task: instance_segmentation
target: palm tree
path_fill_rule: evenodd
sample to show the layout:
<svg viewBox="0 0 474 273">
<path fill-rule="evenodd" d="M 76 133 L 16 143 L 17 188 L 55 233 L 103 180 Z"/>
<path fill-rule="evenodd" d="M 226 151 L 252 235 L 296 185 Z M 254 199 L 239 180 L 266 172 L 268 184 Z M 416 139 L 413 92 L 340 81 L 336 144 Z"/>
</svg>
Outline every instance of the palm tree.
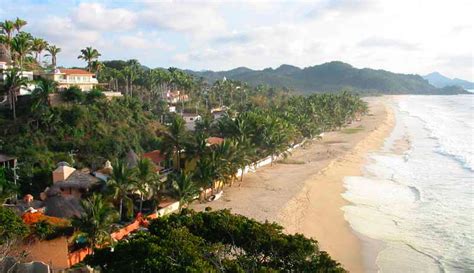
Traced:
<svg viewBox="0 0 474 273">
<path fill-rule="evenodd" d="M 126 93 L 131 96 L 133 95 L 133 83 L 138 77 L 139 70 L 140 66 L 140 64 L 137 60 L 133 59 L 127 61 L 127 65 L 124 69 L 123 71 L 126 81 Z"/>
<path fill-rule="evenodd" d="M 43 78 L 41 78 L 36 84 L 36 88 L 34 89 L 32 94 L 34 102 L 33 104 L 33 108 L 35 108 L 35 105 L 41 104 L 44 105 L 51 106 L 50 102 L 49 97 L 50 94 L 55 92 L 57 85 L 55 81 Z"/>
<path fill-rule="evenodd" d="M 247 137 L 243 136 L 237 140 L 237 150 L 236 163 L 238 167 L 242 171 L 240 179 L 242 183 L 243 179 L 245 168 L 251 164 L 256 155 L 256 150 L 255 148 Z"/>
<path fill-rule="evenodd" d="M 103 63 L 97 60 L 93 60 L 95 61 L 92 61 L 91 66 L 91 70 L 95 72 L 96 76 L 97 79 L 99 76 L 100 70 L 101 72 L 104 68 L 105 67 Z"/>
<path fill-rule="evenodd" d="M 179 115 L 175 115 L 172 120 L 171 124 L 166 131 L 160 132 L 164 137 L 163 142 L 163 151 L 169 155 L 176 153 L 176 161 L 177 169 L 180 170 L 181 166 L 181 159 L 182 151 L 184 146 L 187 142 L 187 132 L 185 126 L 185 122 Z"/>
<path fill-rule="evenodd" d="M 110 241 L 110 225 L 114 222 L 117 217 L 117 213 L 110 204 L 103 199 L 101 195 L 95 194 L 88 199 L 82 200 L 81 202 L 84 212 L 80 217 L 73 218 L 73 226 L 77 228 L 86 235 L 89 245 L 93 248 L 104 244 Z"/>
<path fill-rule="evenodd" d="M 36 128 L 39 129 L 40 121 L 47 125 L 48 129 L 54 128 L 54 123 L 50 120 L 54 118 L 54 112 L 49 111 L 51 106 L 49 95 L 55 92 L 57 84 L 56 82 L 48 79 L 41 78 L 36 84 L 36 88 L 32 91 L 32 101 L 30 110 L 31 112 L 31 122 L 36 122 Z"/>
<path fill-rule="evenodd" d="M 217 175 L 216 179 L 214 182 L 218 181 L 226 183 L 230 180 L 233 181 L 238 170 L 237 157 L 239 155 L 237 149 L 237 145 L 231 140 L 225 140 L 221 144 L 215 147 L 212 155 Z M 216 188 L 214 184 L 212 188 Z"/>
<path fill-rule="evenodd" d="M 172 186 L 176 196 L 179 202 L 180 209 L 186 204 L 195 199 L 195 198 L 199 193 L 199 189 L 193 181 L 192 183 L 191 176 L 186 174 L 184 171 L 180 171 L 180 172 L 176 174 L 170 175 L 170 178 L 172 182 Z"/>
<path fill-rule="evenodd" d="M 139 210 L 141 213 L 143 204 L 144 194 L 150 195 L 148 194 L 152 193 L 156 198 L 157 193 L 157 189 L 161 183 L 154 169 L 153 163 L 149 159 L 145 158 L 140 158 L 137 163 L 137 165 L 135 168 L 135 182 L 136 186 L 140 193 L 140 203 Z"/>
<path fill-rule="evenodd" d="M 54 45 L 49 45 L 46 50 L 50 53 L 44 56 L 51 56 L 51 60 L 53 68 L 56 68 L 57 60 L 57 54 L 61 52 L 61 48 L 57 47 Z"/>
<path fill-rule="evenodd" d="M 41 60 L 41 53 L 48 47 L 48 43 L 44 40 L 40 38 L 34 38 L 32 44 L 32 49 L 35 53 L 35 59 L 38 64 L 40 64 Z"/>
<path fill-rule="evenodd" d="M 20 33 L 21 28 L 23 28 L 26 24 L 27 26 L 27 21 L 21 19 L 17 17 L 15 21 L 13 23 L 15 30 L 16 28 L 17 33 Z"/>
<path fill-rule="evenodd" d="M 21 70 L 23 66 L 23 61 L 26 55 L 30 53 L 31 51 L 32 45 L 31 41 L 27 35 L 16 35 L 12 40 L 11 45 L 11 49 L 13 52 L 16 60 Z"/>
<path fill-rule="evenodd" d="M 9 50 L 10 48 L 13 35 L 14 28 L 15 30 L 14 22 L 13 22 L 9 20 L 5 20 L 4 22 L 0 23 L 1 32 L 5 33 L 5 35 L 3 41 L 2 41 Z"/>
<path fill-rule="evenodd" d="M 21 88 L 27 86 L 28 82 L 28 79 L 21 76 L 21 74 L 20 70 L 16 68 L 12 68 L 12 69 L 7 70 L 6 77 L 4 81 L 4 88 L 7 92 L 8 101 L 13 114 L 13 120 L 16 120 L 16 106 L 17 96 Z"/>
<path fill-rule="evenodd" d="M 92 70 L 92 63 L 93 61 L 98 59 L 101 55 L 97 50 L 92 48 L 93 47 L 86 47 L 86 48 L 81 50 L 81 55 L 80 55 L 76 58 L 85 60 L 87 63 L 87 68 L 90 73 Z"/>
<path fill-rule="evenodd" d="M 133 214 L 133 201 L 128 195 L 133 191 L 135 187 L 133 179 L 133 170 L 126 167 L 126 164 L 119 160 L 116 160 L 112 167 L 113 167 L 111 177 L 107 182 L 107 186 L 109 187 L 112 192 L 112 196 L 114 200 L 119 201 L 119 210 L 120 220 L 122 220 L 124 203 L 126 203 L 127 215 L 129 216 Z"/>
<path fill-rule="evenodd" d="M 197 161 L 196 170 L 193 175 L 193 179 L 198 182 L 199 186 L 203 187 L 205 189 L 212 187 L 214 182 L 218 176 L 218 170 L 216 167 L 215 161 L 212 155 L 203 156 Z M 207 197 L 205 194 L 204 198 L 206 199 Z M 206 194 L 208 191 L 203 192 Z"/>
</svg>

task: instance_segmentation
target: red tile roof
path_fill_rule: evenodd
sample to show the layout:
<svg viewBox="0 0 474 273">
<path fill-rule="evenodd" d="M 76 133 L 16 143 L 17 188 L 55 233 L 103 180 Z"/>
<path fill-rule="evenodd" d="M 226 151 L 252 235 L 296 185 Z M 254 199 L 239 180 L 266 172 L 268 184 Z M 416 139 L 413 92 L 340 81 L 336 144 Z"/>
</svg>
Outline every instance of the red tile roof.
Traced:
<svg viewBox="0 0 474 273">
<path fill-rule="evenodd" d="M 80 69 L 59 69 L 61 74 L 62 73 L 69 75 L 93 75 L 95 74 L 88 71 Z"/>
<path fill-rule="evenodd" d="M 220 145 L 224 140 L 223 138 L 215 137 L 210 137 L 206 139 L 206 142 L 210 145 Z"/>
<path fill-rule="evenodd" d="M 159 165 L 161 161 L 165 160 L 165 156 L 158 150 L 153 150 L 155 151 L 148 152 L 143 154 L 143 157 L 150 159 L 154 164 Z"/>
</svg>

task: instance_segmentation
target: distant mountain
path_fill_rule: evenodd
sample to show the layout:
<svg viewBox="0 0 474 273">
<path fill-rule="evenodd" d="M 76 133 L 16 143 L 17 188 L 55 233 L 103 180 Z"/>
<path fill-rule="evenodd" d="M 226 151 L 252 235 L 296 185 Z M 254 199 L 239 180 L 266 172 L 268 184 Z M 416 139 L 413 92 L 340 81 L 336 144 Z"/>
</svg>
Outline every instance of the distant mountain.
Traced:
<svg viewBox="0 0 474 273">
<path fill-rule="evenodd" d="M 443 94 L 464 93 L 465 91 L 459 88 L 445 89 L 437 88 L 418 75 L 398 74 L 383 70 L 376 70 L 367 68 L 359 69 L 354 67 L 349 64 L 337 61 L 335 61 L 302 69 L 297 67 L 285 64 L 275 69 L 269 68 L 261 70 L 253 70 L 245 67 L 241 67 L 227 71 L 195 71 L 187 70 L 187 72 L 199 77 L 202 77 L 210 83 L 224 78 L 242 81 L 254 86 L 262 84 L 277 87 L 284 87 L 305 93 L 324 92 L 329 92 L 338 91 L 342 89 L 355 91 L 367 94 Z"/>
<path fill-rule="evenodd" d="M 464 80 L 456 78 L 452 79 L 445 76 L 437 72 L 434 72 L 424 76 L 422 77 L 430 82 L 429 83 L 436 87 L 441 88 L 448 86 L 457 86 L 461 87 L 465 89 L 474 89 L 474 83 Z"/>
</svg>

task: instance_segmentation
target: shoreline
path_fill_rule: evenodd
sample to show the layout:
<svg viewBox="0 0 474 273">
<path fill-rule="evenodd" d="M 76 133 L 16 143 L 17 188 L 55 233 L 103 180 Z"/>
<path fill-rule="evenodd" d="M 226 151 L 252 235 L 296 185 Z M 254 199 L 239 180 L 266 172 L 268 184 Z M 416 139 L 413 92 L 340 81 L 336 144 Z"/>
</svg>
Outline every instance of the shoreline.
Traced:
<svg viewBox="0 0 474 273">
<path fill-rule="evenodd" d="M 200 211 L 209 206 L 215 210 L 227 208 L 233 212 L 262 221 L 276 222 L 284 227 L 286 233 L 300 233 L 318 240 L 320 249 L 326 251 L 345 268 L 352 272 L 364 272 L 364 268 L 371 267 L 367 261 L 373 259 L 362 253 L 362 242 L 345 219 L 343 207 L 349 204 L 342 196 L 345 191 L 343 179 L 346 176 L 360 175 L 362 166 L 366 164 L 366 155 L 370 152 L 380 148 L 391 131 L 394 124 L 393 115 L 386 104 L 387 97 L 374 97 L 365 99 L 369 102 L 369 114 L 358 121 L 339 131 L 326 133 L 322 139 L 311 143 L 293 151 L 292 155 L 288 157 L 290 164 L 279 163 L 259 169 L 255 172 L 244 175 L 243 182 L 236 181 L 232 187 L 225 188 L 223 198 L 213 202 L 200 204 L 192 204 L 190 208 Z"/>
</svg>

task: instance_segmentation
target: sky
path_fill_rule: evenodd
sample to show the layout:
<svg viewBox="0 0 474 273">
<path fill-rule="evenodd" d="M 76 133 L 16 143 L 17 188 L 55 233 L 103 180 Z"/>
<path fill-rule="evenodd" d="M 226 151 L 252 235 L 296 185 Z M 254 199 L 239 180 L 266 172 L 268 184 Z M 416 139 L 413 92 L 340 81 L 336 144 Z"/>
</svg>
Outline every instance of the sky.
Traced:
<svg viewBox="0 0 474 273">
<path fill-rule="evenodd" d="M 145 0 L 141 1 L 121 0 L 90 1 L 74 0 L 0 0 L 0 20 L 19 18 L 29 21 L 25 30 L 62 48 L 62 52 L 58 56 L 58 64 L 66 66 L 84 66 L 83 62 L 77 59 L 80 49 L 91 46 L 99 50 L 102 60 L 121 59 L 138 59 L 141 63 L 150 67 L 175 67 L 199 70 L 225 70 L 242 66 L 259 69 L 287 64 L 303 67 L 311 66 L 335 60 L 346 62 L 358 68 L 368 67 L 396 72 L 422 75 L 437 71 L 451 78 L 455 77 L 474 81 L 474 0 L 376 0 L 244 1 L 161 1 Z"/>
</svg>

